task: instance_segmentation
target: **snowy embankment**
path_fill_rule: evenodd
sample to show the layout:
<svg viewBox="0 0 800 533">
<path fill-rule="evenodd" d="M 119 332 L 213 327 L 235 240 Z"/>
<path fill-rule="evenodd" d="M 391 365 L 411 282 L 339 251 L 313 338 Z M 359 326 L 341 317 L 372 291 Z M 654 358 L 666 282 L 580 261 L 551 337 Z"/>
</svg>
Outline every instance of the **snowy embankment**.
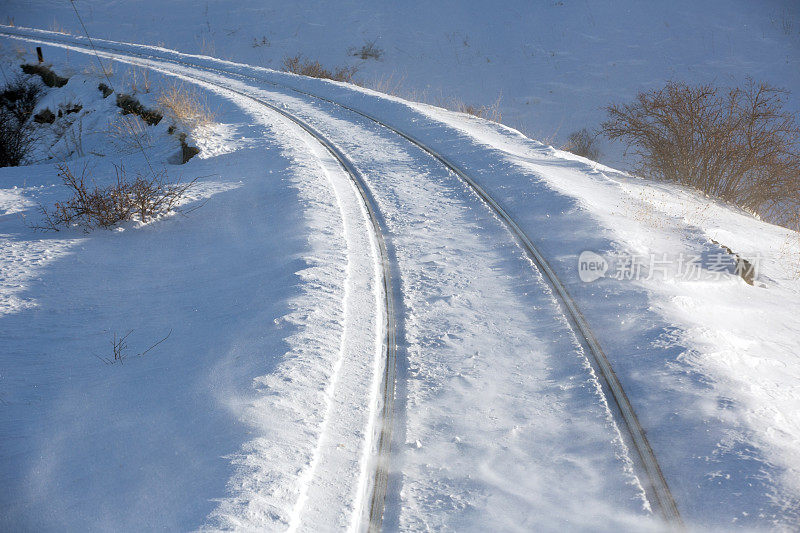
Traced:
<svg viewBox="0 0 800 533">
<path fill-rule="evenodd" d="M 347 526 L 353 519 L 355 492 L 364 493 L 371 428 L 375 421 L 375 381 L 379 373 L 381 311 L 372 232 L 356 191 L 332 159 L 292 127 L 247 101 L 227 94 L 210 95 L 223 123 L 194 132 L 202 154 L 184 166 L 165 165 L 171 177 L 202 176 L 185 205 L 187 213 L 143 225 L 130 223 L 115 231 L 38 233 L 29 226 L 37 221 L 36 207 L 65 199 L 52 162 L 28 166 L 2 169 L 2 335 L 4 351 L 0 399 L 2 403 L 2 520 L 4 529 L 195 529 L 205 521 L 231 526 L 248 519 L 253 527 L 265 526 L 257 517 L 269 516 L 269 524 L 302 522 L 306 506 L 316 521 Z M 96 90 L 100 77 L 82 74 L 90 58 L 71 58 L 68 86 L 51 90 L 39 107 L 82 102 L 83 149 L 89 156 L 67 158 L 73 168 L 89 162 L 100 185 L 114 178 L 113 168 L 101 155 L 133 172 L 146 170 L 146 162 L 136 148 L 125 154 L 107 140 L 119 110 Z M 162 124 L 149 133 L 156 146 L 147 146 L 148 157 L 160 167 L 178 151 Z M 308 502 L 310 485 L 335 477 L 342 502 Z M 111 339 L 129 332 L 127 360 L 108 365 L 98 358 L 111 359 Z M 348 464 L 334 472 L 315 472 L 321 456 L 335 461 L 338 447 L 346 447 Z M 171 331 L 169 338 L 144 356 L 136 356 Z M 253 514 L 246 507 L 258 498 L 260 512 Z M 125 91 L 125 74 L 111 77 Z M 154 88 L 168 81 L 151 73 Z"/>
<path fill-rule="evenodd" d="M 328 66 L 359 66 L 358 79 L 431 103 L 460 101 L 478 107 L 498 102 L 503 122 L 535 138 L 561 147 L 575 130 L 597 127 L 606 116 L 602 108 L 612 102 L 627 102 L 640 91 L 662 86 L 668 78 L 696 83 L 713 81 L 723 86 L 741 84 L 746 76 L 793 90 L 800 86 L 800 3 L 790 0 L 675 0 L 659 3 L 630 0 L 555 0 L 549 1 L 507 0 L 500 5 L 485 0 L 429 1 L 296 0 L 292 2 L 273 0 L 205 0 L 110 2 L 106 0 L 82 0 L 76 5 L 92 37 L 162 46 L 187 53 L 197 53 L 280 70 L 284 59 L 301 53 Z M 50 0 L 4 0 L 0 13 L 0 23 L 84 34 L 70 2 Z M 618 168 L 624 146 L 608 144 L 602 147 L 605 161 Z M 380 57 L 360 59 L 358 51 L 372 42 Z M 795 90 L 787 108 L 800 112 L 800 94 Z"/>
<path fill-rule="evenodd" d="M 502 126 L 352 88 L 193 56 L 190 61 L 250 74 L 313 92 L 364 110 L 413 135 L 455 160 L 501 202 L 542 249 L 578 302 L 606 350 L 648 434 L 686 522 L 692 527 L 788 527 L 798 519 L 799 362 L 796 356 L 800 285 L 789 271 L 798 259 L 778 252 L 798 236 L 674 187 L 652 185 L 531 141 Z M 173 384 L 188 363 L 215 393 L 208 409 L 179 420 L 176 441 L 187 447 L 190 420 L 203 425 L 203 438 L 218 440 L 201 455 L 209 467 L 191 471 L 208 482 L 176 527 L 195 527 L 210 508 L 207 498 L 223 498 L 222 479 L 232 475 L 227 495 L 215 516 L 245 524 L 261 518 L 283 525 L 302 502 L 303 487 L 321 451 L 325 414 L 337 412 L 323 390 L 335 380 L 341 323 L 346 243 L 335 229 L 345 218 L 323 215 L 335 210 L 321 177 L 277 158 L 289 183 L 244 177 L 242 168 L 254 172 L 264 149 L 246 141 L 256 137 L 268 147 L 285 141 L 286 127 L 268 141 L 248 130 L 243 117 L 236 127 L 243 138 L 233 152 L 196 163 L 197 174 L 217 172 L 238 187 L 212 195 L 202 209 L 216 211 L 115 232 L 51 242 L 5 216 L 7 245 L 17 257 L 33 257 L 31 270 L 9 256 L 8 264 L 22 273 L 7 293 L 30 303 L 3 316 L 3 336 L 14 331 L 18 357 L 31 357 L 27 346 L 54 346 L 55 359 L 39 358 L 36 369 L 68 368 L 70 354 L 85 352 L 86 330 L 107 319 L 93 301 L 88 278 L 73 296 L 81 312 L 63 316 L 63 286 L 85 264 L 116 297 L 93 295 L 118 306 L 132 293 L 163 300 L 171 313 L 135 313 L 151 327 L 169 322 L 192 325 L 176 341 L 173 369 L 150 355 L 121 368 L 139 378 L 112 388 L 90 361 L 67 371 L 94 376 L 87 411 L 60 411 L 81 420 L 115 420 L 96 444 L 101 450 L 173 408 L 164 396 L 175 391 L 176 407 L 208 392 L 201 385 L 183 392 Z M 404 528 L 470 527 L 539 528 L 647 527 L 641 491 L 593 375 L 548 290 L 498 221 L 455 179 L 425 155 L 385 131 L 331 105 L 257 83 L 172 65 L 169 71 L 225 83 L 284 106 L 339 144 L 365 175 L 387 221 L 400 268 L 405 320 L 398 425 L 386 525 Z M 84 440 L 83 430 L 49 442 L 46 453 L 26 449 L 64 428 L 49 419 L 49 395 L 38 393 L 38 403 L 25 396 L 38 379 L 61 395 L 75 385 L 20 365 L 27 373 L 10 390 L 22 400 L 7 401 L 9 436 L 18 440 L 19 461 L 3 461 L 16 485 L 37 487 L 15 501 L 23 518 L 67 484 L 83 488 L 86 474 L 42 466 L 59 465 L 66 444 Z M 652 279 L 580 281 L 576 261 L 582 251 L 643 257 L 661 256 L 725 254 L 712 239 L 746 257 L 760 257 L 760 275 L 752 287 L 732 273 L 728 262 L 716 280 L 682 279 L 671 271 Z M 236 284 L 247 307 L 218 293 L 215 305 L 175 305 L 173 291 L 151 291 L 146 282 L 162 286 L 181 272 L 181 296 L 203 300 L 211 279 L 200 268 Z M 290 272 L 292 259 L 318 257 L 300 285 L 260 284 L 275 269 Z M 28 182 L 25 189 L 3 189 L 9 210 L 32 210 L 37 201 L 51 201 Z M 111 465 L 140 463 L 111 458 L 88 446 L 67 463 L 85 465 L 100 456 L 95 476 L 106 476 Z M 152 245 L 153 235 L 164 240 L 157 253 L 177 255 L 146 264 L 173 271 L 138 273 L 136 258 Z M 154 478 L 115 481 L 140 506 Z M 157 371 L 164 389 L 143 401 L 135 394 L 148 371 Z M 258 240 L 250 235 L 266 204 L 281 214 Z M 234 402 L 264 370 L 259 362 L 269 352 L 267 375 L 258 394 Z M 288 313 L 290 330 L 259 331 L 259 321 Z M 286 379 L 286 365 L 317 359 L 325 363 Z M 227 320 L 232 348 L 219 344 L 214 321 Z M 155 489 L 165 490 L 188 472 L 162 476 Z M 286 407 L 309 414 L 282 427 Z M 257 302 L 247 284 L 277 293 Z M 113 330 L 131 313 L 112 306 Z M 64 253 L 43 262 L 29 247 Z M 74 524 L 77 500 L 57 515 Z M 249 421 L 251 437 L 225 429 Z M 178 54 L 132 46 L 130 50 L 177 58 Z M 98 491 L 95 501 L 112 507 L 118 499 Z M 215 250 L 189 247 L 182 231 Z M 21 186 L 25 169 L 3 170 Z M 290 158 L 311 157 L 293 142 Z M 248 442 L 231 464 L 217 457 L 232 453 Z M 240 260 L 244 257 L 266 257 L 255 267 Z M 216 405 L 236 405 L 229 419 Z M 124 59 L 160 68 L 158 60 Z M 95 268 L 99 259 L 116 261 L 107 269 Z M 42 171 L 41 184 L 53 184 L 53 175 Z M 289 341 L 288 356 L 273 348 Z M 284 448 L 258 447 L 266 442 L 281 442 Z M 248 107 L 262 121 L 271 115 Z M 204 335 L 188 341 L 197 326 Z M 61 331 L 76 332 L 64 342 Z M 281 468 L 280 476 L 262 469 Z"/>
</svg>

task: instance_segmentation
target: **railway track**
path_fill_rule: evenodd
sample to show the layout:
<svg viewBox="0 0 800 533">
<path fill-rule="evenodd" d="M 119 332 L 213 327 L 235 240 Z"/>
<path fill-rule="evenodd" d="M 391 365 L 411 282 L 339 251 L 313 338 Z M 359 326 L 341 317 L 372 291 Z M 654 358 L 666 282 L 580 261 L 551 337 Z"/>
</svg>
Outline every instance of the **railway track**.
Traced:
<svg viewBox="0 0 800 533">
<path fill-rule="evenodd" d="M 106 45 L 88 47 L 85 43 L 55 36 L 31 35 L 21 32 L 0 30 L 0 35 L 25 40 L 78 48 L 87 53 L 97 50 L 107 53 L 175 64 L 226 76 L 267 84 L 331 104 L 377 124 L 401 137 L 427 154 L 454 174 L 475 193 L 510 231 L 533 265 L 543 276 L 552 289 L 562 310 L 597 374 L 613 412 L 622 429 L 627 445 L 635 450 L 634 459 L 649 502 L 669 526 L 679 529 L 683 528 L 682 518 L 647 436 L 609 360 L 574 299 L 535 244 L 502 206 L 454 162 L 411 135 L 366 112 L 318 95 L 264 78 L 172 58 L 138 52 Z M 381 427 L 378 437 L 378 455 L 369 506 L 368 529 L 373 532 L 381 529 L 388 478 L 388 467 L 391 442 L 396 373 L 397 289 L 392 286 L 393 260 L 384 238 L 385 225 L 369 190 L 359 172 L 339 149 L 307 123 L 287 111 L 264 100 L 208 80 L 195 78 L 251 99 L 289 119 L 310 134 L 334 156 L 355 183 L 364 201 L 378 239 L 384 274 L 383 282 L 387 306 L 386 365 L 382 385 L 383 402 Z"/>
</svg>

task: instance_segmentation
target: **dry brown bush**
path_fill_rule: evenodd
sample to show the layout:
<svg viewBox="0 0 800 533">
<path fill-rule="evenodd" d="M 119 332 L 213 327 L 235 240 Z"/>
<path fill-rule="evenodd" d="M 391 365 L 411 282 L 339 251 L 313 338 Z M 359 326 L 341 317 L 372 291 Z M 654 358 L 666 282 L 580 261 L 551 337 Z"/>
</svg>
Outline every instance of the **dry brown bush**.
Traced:
<svg viewBox="0 0 800 533">
<path fill-rule="evenodd" d="M 569 135 L 567 143 L 562 148 L 562 149 L 583 157 L 596 161 L 600 158 L 600 151 L 597 145 L 597 135 L 591 133 L 586 127 Z"/>
<path fill-rule="evenodd" d="M 325 68 L 319 61 L 311 60 L 300 55 L 293 56 L 284 58 L 282 71 L 312 77 L 326 79 L 351 83 L 355 83 L 354 78 L 359 69 L 358 66 L 344 67 L 336 67 L 332 70 Z"/>
<path fill-rule="evenodd" d="M 608 106 L 608 120 L 603 123 L 603 131 L 609 138 L 623 140 L 638 158 L 638 171 L 647 177 L 684 184 L 737 205 L 776 223 L 785 225 L 794 219 L 800 207 L 800 128 L 794 115 L 783 109 L 787 92 L 767 84 L 749 80 L 742 88 L 721 89 L 711 84 L 692 86 L 682 82 L 670 82 L 663 89 L 640 93 L 633 103 Z"/>
<path fill-rule="evenodd" d="M 175 84 L 163 90 L 157 101 L 162 110 L 171 118 L 174 123 L 182 125 L 188 128 L 193 128 L 214 123 L 215 115 L 211 110 L 205 97 L 195 90 L 186 87 L 182 84 Z"/>
<path fill-rule="evenodd" d="M 66 227 L 78 226 L 88 231 L 95 228 L 110 228 L 122 221 L 134 219 L 145 222 L 174 210 L 180 200 L 195 182 L 181 183 L 167 183 L 165 173 L 157 174 L 151 177 L 138 176 L 132 180 L 128 178 L 123 168 L 117 166 L 115 183 L 106 187 L 98 187 L 95 183 L 89 184 L 88 166 L 84 166 L 79 175 L 74 174 L 66 164 L 59 164 L 59 175 L 72 194 L 71 198 L 63 202 L 56 202 L 52 209 L 40 208 L 43 218 L 43 223 L 38 229 L 58 231 Z"/>
</svg>

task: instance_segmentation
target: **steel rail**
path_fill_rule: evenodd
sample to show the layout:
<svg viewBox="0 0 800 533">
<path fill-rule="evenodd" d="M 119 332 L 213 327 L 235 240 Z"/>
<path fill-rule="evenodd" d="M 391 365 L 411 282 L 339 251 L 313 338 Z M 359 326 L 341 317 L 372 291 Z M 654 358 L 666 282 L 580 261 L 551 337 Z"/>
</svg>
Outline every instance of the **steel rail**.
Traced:
<svg viewBox="0 0 800 533">
<path fill-rule="evenodd" d="M 100 45 L 97 49 L 104 49 L 110 52 L 136 56 L 147 59 L 169 62 L 198 69 L 265 83 L 335 105 L 369 120 L 405 139 L 435 159 L 467 185 L 496 215 L 506 226 L 518 242 L 534 265 L 542 274 L 557 296 L 558 302 L 583 348 L 591 355 L 590 363 L 601 379 L 601 387 L 613 400 L 612 411 L 616 411 L 616 418 L 621 420 L 627 442 L 634 448 L 636 462 L 645 475 L 644 488 L 649 502 L 669 525 L 682 529 L 684 524 L 671 491 L 642 425 L 609 360 L 576 302 L 538 248 L 505 209 L 455 163 L 411 135 L 363 111 L 319 95 L 267 79 L 171 58 Z M 13 33 L 0 30 L 0 35 L 33 40 L 57 42 L 82 47 L 87 46 L 70 40 Z M 373 493 L 371 508 L 380 505 L 381 518 L 376 520 L 378 529 L 382 520 L 385 485 L 381 495 Z M 282 110 L 265 103 L 285 116 L 291 116 Z M 374 529 L 371 509 L 370 530 Z M 376 482 L 379 476 L 376 472 Z"/>
<path fill-rule="evenodd" d="M 364 204 L 378 244 L 381 261 L 386 320 L 385 325 L 386 332 L 384 341 L 385 363 L 381 383 L 382 395 L 381 426 L 378 432 L 377 456 L 372 484 L 367 522 L 367 531 L 381 531 L 384 505 L 388 483 L 389 465 L 393 428 L 395 389 L 397 369 L 397 307 L 395 288 L 392 282 L 392 264 L 385 237 L 385 221 L 377 207 L 375 200 L 361 174 L 343 152 L 330 141 L 307 123 L 285 110 L 257 97 L 221 84 L 182 72 L 180 75 L 215 86 L 249 99 L 281 115 L 301 128 L 319 143 L 333 156 L 355 185 Z M 97 46 L 98 50 L 124 55 L 134 55 L 118 50 L 106 50 L 101 46 Z M 61 44 L 83 48 L 84 45 L 62 40 Z M 141 58 L 152 61 L 166 61 L 157 57 L 145 57 Z M 0 31 L 0 35 L 15 36 Z M 91 54 L 93 50 L 85 50 L 84 53 Z M 180 63 L 173 60 L 165 60 L 174 63 Z M 196 68 L 196 65 L 184 65 Z M 232 73 L 219 71 L 227 75 Z M 42 42 L 49 41 L 43 37 Z"/>
</svg>

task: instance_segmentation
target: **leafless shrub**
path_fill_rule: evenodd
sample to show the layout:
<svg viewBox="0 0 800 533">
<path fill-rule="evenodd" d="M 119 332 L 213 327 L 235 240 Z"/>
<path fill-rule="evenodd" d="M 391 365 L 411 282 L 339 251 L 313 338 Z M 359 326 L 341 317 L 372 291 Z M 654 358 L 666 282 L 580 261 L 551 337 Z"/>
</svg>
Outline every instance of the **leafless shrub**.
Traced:
<svg viewBox="0 0 800 533">
<path fill-rule="evenodd" d="M 800 129 L 793 114 L 782 109 L 787 92 L 749 79 L 745 87 L 722 90 L 710 84 L 693 86 L 680 82 L 671 82 L 663 89 L 640 93 L 634 103 L 608 106 L 608 120 L 603 123 L 603 131 L 610 139 L 622 139 L 638 158 L 638 171 L 650 178 L 681 183 L 732 203 L 779 224 L 787 224 L 800 209 Z"/>
<path fill-rule="evenodd" d="M 128 359 L 129 351 L 129 347 L 126 339 L 132 334 L 134 330 L 130 330 L 124 335 L 120 335 L 114 332 L 111 342 L 112 350 L 111 357 L 105 357 L 94 354 L 96 357 L 108 365 L 118 364 L 123 364 Z M 173 330 L 172 328 L 166 336 L 142 352 L 137 354 L 136 357 L 141 357 L 143 356 L 165 341 L 170 337 Z"/>
<path fill-rule="evenodd" d="M 43 91 L 40 85 L 20 76 L 13 80 L 4 87 L 0 93 L 0 167 L 13 166 L 21 164 L 32 148 L 36 140 L 34 128 L 30 119 Z"/>
<path fill-rule="evenodd" d="M 79 117 L 73 121 L 65 132 L 64 137 L 65 147 L 69 155 L 76 155 L 80 157 L 85 155 L 83 147 L 83 117 Z"/>
<path fill-rule="evenodd" d="M 360 68 L 357 66 L 344 67 L 346 66 L 336 67 L 332 70 L 325 68 L 322 64 L 315 60 L 311 60 L 300 55 L 293 56 L 284 58 L 283 65 L 283 71 L 306 76 L 350 83 L 355 83 L 354 77 Z"/>
<path fill-rule="evenodd" d="M 359 58 L 363 60 L 370 60 L 368 59 L 380 60 L 384 54 L 384 50 L 377 46 L 376 43 L 377 39 L 373 39 L 372 41 L 366 41 L 364 45 L 359 48 L 354 47 L 348 48 L 348 55 Z"/>
<path fill-rule="evenodd" d="M 124 154 L 136 152 L 153 144 L 145 123 L 138 116 L 132 115 L 122 115 L 112 122 L 109 122 L 108 129 L 109 139 L 111 143 L 119 152 Z"/>
<path fill-rule="evenodd" d="M 195 182 L 181 183 L 167 183 L 165 172 L 151 177 L 138 176 L 132 180 L 127 177 L 123 168 L 116 167 L 116 183 L 102 188 L 88 182 L 89 177 L 88 166 L 85 165 L 79 175 L 74 174 L 67 165 L 61 163 L 58 167 L 60 177 L 72 194 L 71 198 L 63 202 L 56 202 L 52 209 L 40 208 L 44 222 L 38 229 L 58 231 L 62 228 L 77 226 L 88 231 L 95 228 L 110 228 L 122 221 L 136 219 L 144 223 L 156 217 L 173 211 L 180 200 Z"/>
<path fill-rule="evenodd" d="M 205 97 L 195 90 L 186 87 L 182 84 L 175 84 L 162 91 L 157 101 L 162 110 L 171 118 L 173 122 L 191 128 L 208 125 L 214 122 L 215 114 L 210 108 Z"/>
<path fill-rule="evenodd" d="M 597 135 L 592 133 L 585 128 L 570 134 L 567 142 L 562 149 L 583 157 L 596 161 L 600 158 L 600 151 L 597 145 Z"/>
</svg>

